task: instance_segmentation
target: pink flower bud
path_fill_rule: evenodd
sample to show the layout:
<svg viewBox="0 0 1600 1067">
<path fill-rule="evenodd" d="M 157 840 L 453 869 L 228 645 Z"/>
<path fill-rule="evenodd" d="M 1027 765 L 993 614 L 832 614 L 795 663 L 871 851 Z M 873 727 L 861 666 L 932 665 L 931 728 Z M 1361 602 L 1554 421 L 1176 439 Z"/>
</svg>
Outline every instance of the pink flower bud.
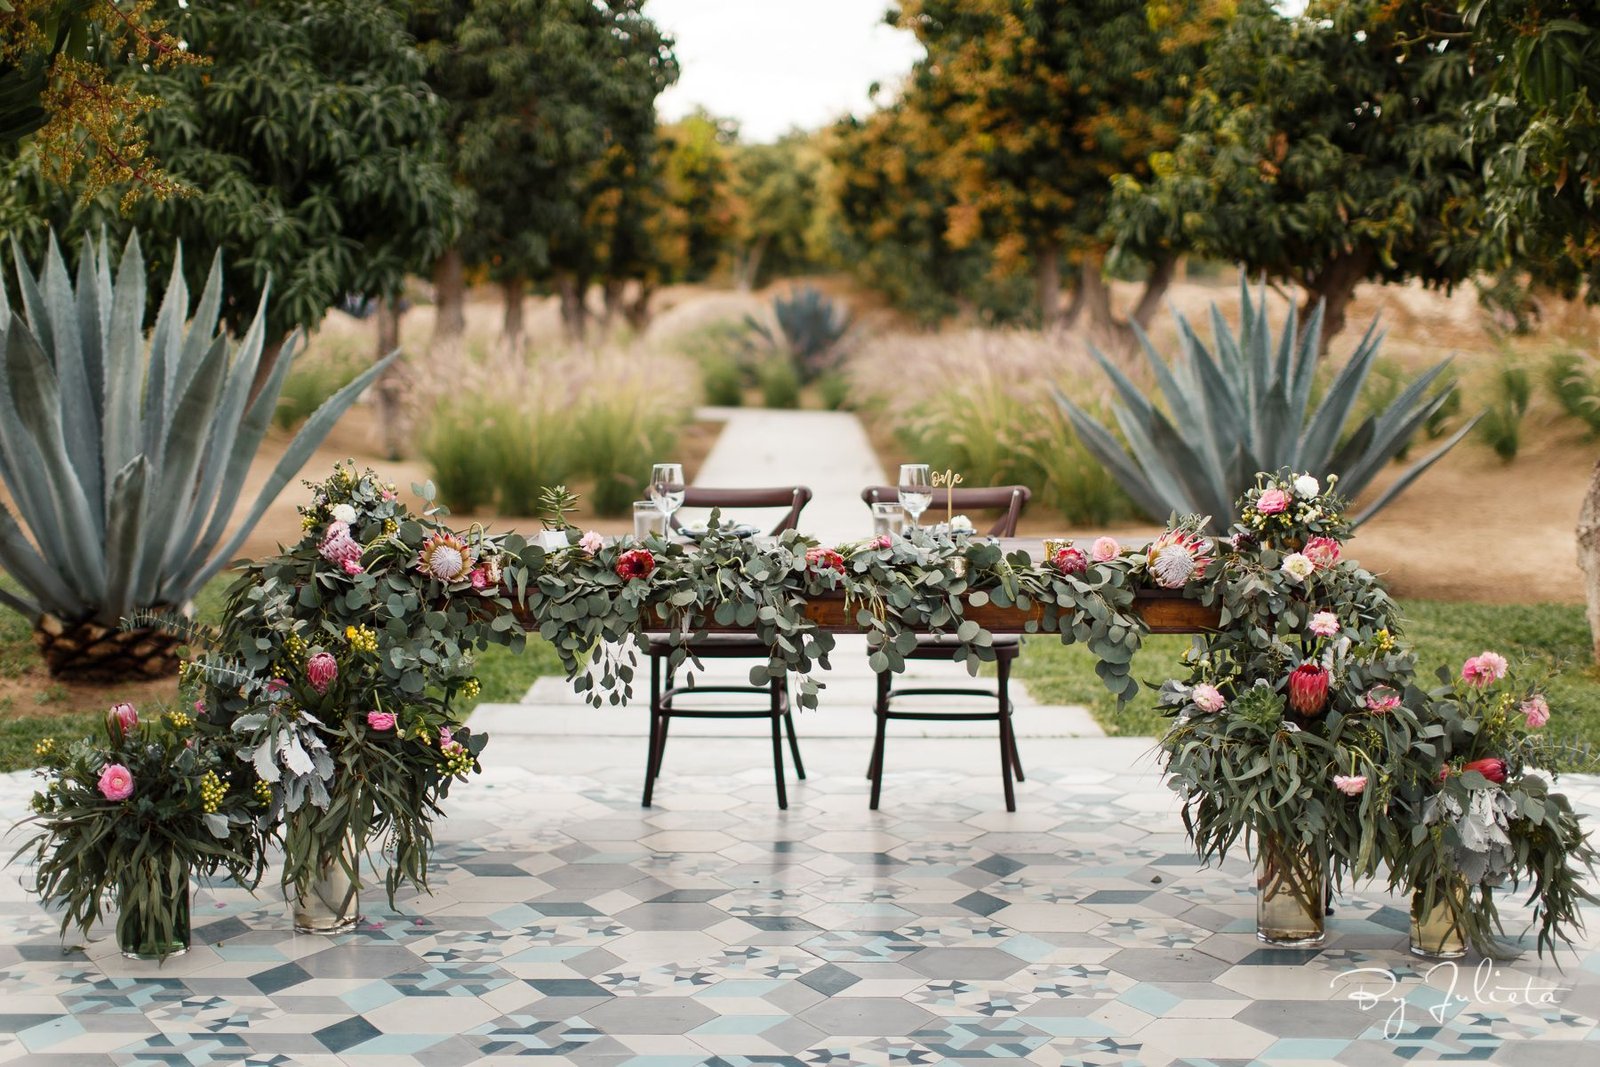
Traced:
<svg viewBox="0 0 1600 1067">
<path fill-rule="evenodd" d="M 1290 674 L 1288 681 L 1288 701 L 1292 709 L 1301 714 L 1308 716 L 1320 713 L 1325 707 L 1331 680 L 1329 670 L 1317 664 L 1305 663 L 1295 668 Z"/>
<path fill-rule="evenodd" d="M 1521 704 L 1520 709 L 1525 718 L 1526 726 L 1530 729 L 1542 728 L 1549 721 L 1551 710 L 1545 697 L 1541 694 L 1535 694 Z"/>
<path fill-rule="evenodd" d="M 111 706 L 107 713 L 107 725 L 113 737 L 119 740 L 137 727 L 139 720 L 135 707 L 132 703 L 121 702 Z"/>
</svg>

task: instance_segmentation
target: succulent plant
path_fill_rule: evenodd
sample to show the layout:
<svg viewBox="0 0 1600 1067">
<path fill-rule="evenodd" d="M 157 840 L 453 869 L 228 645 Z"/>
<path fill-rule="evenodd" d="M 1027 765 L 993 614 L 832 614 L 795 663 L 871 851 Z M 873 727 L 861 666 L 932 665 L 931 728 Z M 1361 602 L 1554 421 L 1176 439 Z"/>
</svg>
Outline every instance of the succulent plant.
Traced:
<svg viewBox="0 0 1600 1067">
<path fill-rule="evenodd" d="M 1214 304 L 1211 308 L 1213 343 L 1209 348 L 1184 316 L 1175 313 L 1182 355 L 1168 367 L 1142 330 L 1136 332 L 1165 405 L 1157 407 L 1124 372 L 1097 351 L 1093 354 L 1114 385 L 1113 412 L 1127 445 L 1057 389 L 1056 396 L 1087 450 L 1106 466 L 1139 506 L 1155 517 L 1174 513 L 1210 516 L 1209 530 L 1220 533 L 1236 518 L 1233 507 L 1261 471 L 1289 469 L 1322 478 L 1336 474 L 1338 493 L 1353 501 L 1451 397 L 1454 391 L 1428 392 L 1450 364 L 1447 358 L 1402 388 L 1388 407 L 1361 420 L 1349 433 L 1345 432 L 1382 339 L 1375 320 L 1314 408 L 1311 402 L 1319 359 L 1322 312 L 1320 304 L 1300 331 L 1292 305 L 1282 332 L 1274 339 L 1264 289 L 1253 299 L 1247 284 L 1241 283 L 1241 329 L 1236 337 Z M 1390 502 L 1473 428 L 1474 418 L 1406 470 L 1351 521 L 1360 524 Z"/>
<path fill-rule="evenodd" d="M 814 287 L 804 286 L 792 290 L 788 297 L 778 296 L 773 299 L 773 314 L 777 324 L 777 331 L 752 316 L 746 316 L 746 325 L 771 348 L 788 354 L 803 383 L 812 381 L 833 367 L 840 345 L 852 325 L 851 315 Z"/>
<path fill-rule="evenodd" d="M 16 310 L 0 288 L 0 472 L 16 514 L 0 502 L 0 564 L 21 590 L 0 588 L 0 602 L 30 617 L 52 675 L 100 680 L 166 674 L 175 669 L 174 636 L 155 626 L 116 627 L 142 611 L 182 608 L 230 559 L 284 485 L 298 471 L 340 416 L 389 361 L 369 368 L 319 407 L 288 446 L 240 523 L 228 528 L 300 340 L 291 336 L 258 389 L 253 391 L 263 350 L 264 315 L 261 310 L 242 338 L 233 340 L 216 328 L 224 298 L 220 255 L 214 260 L 205 290 L 192 310 L 181 267 L 181 247 L 153 330 L 146 337 L 146 267 L 136 233 L 128 241 L 114 272 L 109 244 L 85 242 L 74 282 L 52 237 L 42 270 L 33 275 L 15 248 Z"/>
</svg>

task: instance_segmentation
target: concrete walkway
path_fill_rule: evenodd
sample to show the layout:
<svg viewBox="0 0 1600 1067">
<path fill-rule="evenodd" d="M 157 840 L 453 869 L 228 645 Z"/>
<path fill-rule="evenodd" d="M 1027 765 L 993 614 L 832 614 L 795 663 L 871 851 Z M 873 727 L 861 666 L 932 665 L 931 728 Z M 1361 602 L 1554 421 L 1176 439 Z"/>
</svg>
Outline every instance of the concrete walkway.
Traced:
<svg viewBox="0 0 1600 1067">
<path fill-rule="evenodd" d="M 697 417 L 728 423 L 695 479 L 695 485 L 732 489 L 804 483 L 815 493 L 802 518 L 802 529 L 825 542 L 859 539 L 870 534 L 870 516 L 859 495 L 862 487 L 887 481 L 859 419 L 851 413 L 703 407 Z M 644 738 L 648 732 L 648 664 L 641 656 L 632 706 L 590 709 L 562 677 L 539 678 L 519 704 L 483 704 L 474 713 L 473 724 L 495 736 L 624 736 Z M 800 715 L 796 731 L 804 737 L 867 738 L 873 734 L 874 675 L 866 667 L 865 637 L 844 635 L 831 657 L 832 669 L 816 676 L 825 685 L 818 710 Z M 1015 729 L 1020 738 L 1104 736 L 1085 707 L 1038 704 L 1021 682 L 1012 681 Z M 765 720 L 683 720 L 674 723 L 674 736 L 764 737 L 770 728 Z M 993 738 L 993 722 L 898 722 L 891 727 L 895 736 Z M 967 684 L 966 672 L 958 665 L 926 661 L 910 664 L 904 684 L 947 687 Z M 707 672 L 697 679 L 701 684 L 746 684 L 748 663 L 707 661 Z M 950 706 L 950 698 L 924 698 L 924 707 Z"/>
</svg>

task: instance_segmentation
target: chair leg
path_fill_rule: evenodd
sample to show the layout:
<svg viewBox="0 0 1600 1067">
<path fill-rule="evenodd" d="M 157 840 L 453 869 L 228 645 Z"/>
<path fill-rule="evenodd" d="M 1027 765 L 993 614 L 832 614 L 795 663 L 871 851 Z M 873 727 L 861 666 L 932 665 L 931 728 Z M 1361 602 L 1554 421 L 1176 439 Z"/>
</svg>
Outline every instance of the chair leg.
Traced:
<svg viewBox="0 0 1600 1067">
<path fill-rule="evenodd" d="M 806 776 L 794 726 L 791 708 L 788 699 L 787 688 L 787 681 L 780 683 L 785 686 L 783 693 L 783 719 L 787 732 L 790 750 L 798 779 L 804 780 Z"/>
<path fill-rule="evenodd" d="M 890 684 L 888 674 L 880 673 L 875 676 L 877 693 L 874 705 L 874 716 L 880 716 L 887 711 Z M 882 761 L 883 732 L 879 730 L 870 756 L 866 775 L 869 780 L 876 778 Z"/>
<path fill-rule="evenodd" d="M 660 663 L 658 657 L 651 657 L 650 722 L 646 771 L 642 799 L 642 807 L 651 807 L 654 780 L 657 769 L 657 752 L 661 720 L 660 709 Z"/>
<path fill-rule="evenodd" d="M 772 703 L 770 716 L 772 739 L 773 762 L 779 810 L 787 810 L 787 805 L 782 732 L 782 707 L 776 689 L 772 695 Z"/>
<path fill-rule="evenodd" d="M 1002 658 L 997 662 L 997 692 L 1002 716 L 1010 723 L 1014 708 L 1009 698 L 1009 683 L 1010 661 Z M 1016 781 L 1022 782 L 1026 780 L 1020 758 L 1020 754 L 1013 726 L 1009 731 L 1011 738 L 1011 761 Z"/>
<path fill-rule="evenodd" d="M 1016 808 L 1012 772 L 1016 749 L 1008 698 L 1008 663 L 1002 660 L 998 666 L 999 684 L 997 698 L 999 705 L 998 723 L 1002 776 L 1007 812 L 1015 812 Z"/>
</svg>

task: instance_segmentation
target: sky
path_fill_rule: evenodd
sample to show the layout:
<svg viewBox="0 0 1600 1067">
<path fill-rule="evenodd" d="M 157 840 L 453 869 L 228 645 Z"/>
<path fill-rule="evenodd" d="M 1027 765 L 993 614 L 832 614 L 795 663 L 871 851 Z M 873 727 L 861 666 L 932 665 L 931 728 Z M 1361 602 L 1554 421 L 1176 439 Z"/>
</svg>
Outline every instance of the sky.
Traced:
<svg viewBox="0 0 1600 1067">
<path fill-rule="evenodd" d="M 702 106 L 717 115 L 736 119 L 745 141 L 771 141 L 793 127 L 816 128 L 848 113 L 864 113 L 872 107 L 867 89 L 875 79 L 891 91 L 922 52 L 912 35 L 881 24 L 888 3 L 877 0 L 649 0 L 644 12 L 676 39 L 676 53 L 681 69 L 679 80 L 658 99 L 658 111 L 669 122 Z"/>
<path fill-rule="evenodd" d="M 912 35 L 883 24 L 887 0 L 649 0 L 644 11 L 675 38 L 681 77 L 658 99 L 658 110 L 666 121 L 674 121 L 698 107 L 738 121 L 743 140 L 771 141 L 795 126 L 812 130 L 848 113 L 863 114 L 872 107 L 867 88 L 877 80 L 891 93 L 922 52 Z M 1306 0 L 1278 0 L 1279 8 L 1293 15 L 1304 9 Z"/>
</svg>

